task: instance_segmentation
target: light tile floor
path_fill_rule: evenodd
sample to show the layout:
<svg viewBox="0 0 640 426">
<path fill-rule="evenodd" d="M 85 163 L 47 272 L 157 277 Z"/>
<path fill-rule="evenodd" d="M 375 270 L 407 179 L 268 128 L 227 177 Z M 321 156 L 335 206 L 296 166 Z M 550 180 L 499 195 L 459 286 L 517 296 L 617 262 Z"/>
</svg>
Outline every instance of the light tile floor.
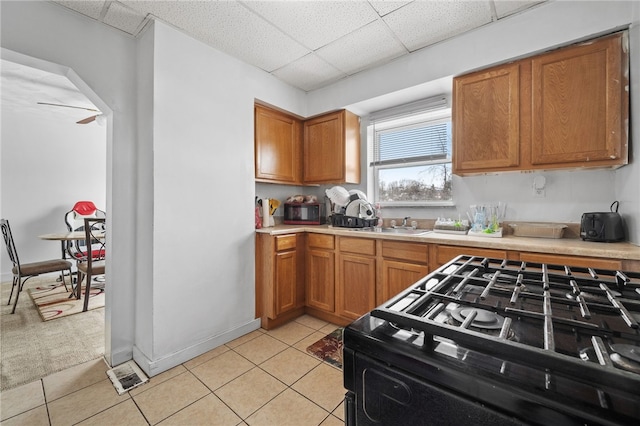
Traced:
<svg viewBox="0 0 640 426">
<path fill-rule="evenodd" d="M 329 426 L 344 424 L 343 398 L 345 393 L 340 370 L 307 354 L 305 348 L 335 330 L 337 326 L 306 315 L 279 328 L 267 331 L 261 328 L 154 377 L 147 383 L 119 396 L 106 375 L 107 365 L 102 359 L 91 361 L 22 386 L 2 392 L 0 396 L 0 417 L 2 426 L 27 425 L 180 425 L 184 425 Z"/>
</svg>

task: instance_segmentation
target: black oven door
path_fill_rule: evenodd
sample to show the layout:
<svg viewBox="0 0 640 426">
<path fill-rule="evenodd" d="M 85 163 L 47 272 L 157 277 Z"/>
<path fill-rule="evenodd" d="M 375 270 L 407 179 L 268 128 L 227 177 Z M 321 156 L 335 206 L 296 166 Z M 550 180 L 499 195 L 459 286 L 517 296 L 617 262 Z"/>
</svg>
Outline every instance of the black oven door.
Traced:
<svg viewBox="0 0 640 426">
<path fill-rule="evenodd" d="M 411 377 L 402 371 L 380 363 L 364 355 L 355 353 L 355 383 L 356 392 L 348 392 L 345 400 L 346 420 L 347 426 L 384 425 L 489 425 L 495 426 L 510 425 L 524 425 L 525 423 L 490 408 L 477 402 L 467 399 L 415 377 Z"/>
<path fill-rule="evenodd" d="M 568 426 L 592 424 L 535 403 L 508 389 L 495 386 L 466 374 L 466 380 L 462 377 L 451 377 L 452 381 L 463 380 L 479 394 L 484 395 L 485 402 L 452 391 L 416 375 L 411 375 L 399 368 L 375 360 L 364 354 L 347 350 L 345 361 L 349 364 L 345 372 L 352 376 L 344 382 L 349 391 L 345 398 L 345 422 L 347 426 L 388 425 L 453 425 L 476 426 L 537 425 L 559 425 Z M 489 405 L 485 401 L 494 401 L 497 405 Z M 442 369 L 435 368 L 439 373 L 443 373 Z"/>
</svg>

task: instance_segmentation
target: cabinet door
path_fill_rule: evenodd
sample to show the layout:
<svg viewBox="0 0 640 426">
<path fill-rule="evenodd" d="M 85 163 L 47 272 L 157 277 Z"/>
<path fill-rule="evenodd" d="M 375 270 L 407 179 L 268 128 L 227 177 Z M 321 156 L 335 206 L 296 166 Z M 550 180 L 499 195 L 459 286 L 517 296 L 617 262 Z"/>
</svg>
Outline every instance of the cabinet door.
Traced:
<svg viewBox="0 0 640 426">
<path fill-rule="evenodd" d="M 336 313 L 340 316 L 354 320 L 375 308 L 376 264 L 375 258 L 349 255 L 340 255 L 338 276 L 336 289 L 337 293 L 336 302 Z"/>
<path fill-rule="evenodd" d="M 627 158 L 625 122 L 628 116 L 624 92 L 627 81 L 622 71 L 623 67 L 622 36 L 618 35 L 562 49 L 532 59 L 532 87 L 533 105 L 531 162 L 535 165 L 562 164 L 569 166 L 587 162 L 602 165 L 627 164 Z"/>
<path fill-rule="evenodd" d="M 335 311 L 335 272 L 334 253 L 331 251 L 308 248 L 306 259 L 306 303 L 308 306 L 332 313 Z"/>
<path fill-rule="evenodd" d="M 421 265 L 398 261 L 382 260 L 382 293 L 378 299 L 378 305 L 390 299 L 401 292 L 429 273 L 427 265 Z"/>
<path fill-rule="evenodd" d="M 520 61 L 463 76 L 454 79 L 453 94 L 453 173 L 460 174 L 467 172 L 515 168 L 520 163 Z"/>
<path fill-rule="evenodd" d="M 360 183 L 360 140 L 359 117 L 347 111 L 343 110 L 311 119 L 304 122 L 303 179 L 304 183 Z"/>
<path fill-rule="evenodd" d="M 489 249 L 468 247 L 439 245 L 435 249 L 436 255 L 434 261 L 432 262 L 434 267 L 440 267 L 454 258 L 460 255 L 478 256 L 502 259 L 507 259 L 507 252 L 503 250 Z"/>
<path fill-rule="evenodd" d="M 612 259 L 594 258 L 571 256 L 534 253 L 528 253 L 524 252 L 520 254 L 520 260 L 525 262 L 538 263 L 543 263 L 579 267 L 599 269 L 620 270 L 622 269 L 622 261 Z"/>
<path fill-rule="evenodd" d="M 301 121 L 292 116 L 260 106 L 255 106 L 255 180 L 290 184 L 301 184 L 301 160 L 302 129 Z"/>
<path fill-rule="evenodd" d="M 628 117 L 626 98 L 623 94 L 628 82 L 622 71 L 623 65 L 622 35 L 618 35 L 558 50 L 532 59 L 532 82 L 533 104 L 531 160 L 534 165 L 578 165 L 585 162 L 604 165 L 627 164 L 627 137 L 624 125 Z"/>
<path fill-rule="evenodd" d="M 296 308 L 297 302 L 296 294 L 297 286 L 297 254 L 295 250 L 277 253 L 275 254 L 275 273 L 274 280 L 275 286 L 274 305 L 274 311 L 270 317 L 274 319 L 281 314 Z"/>
</svg>

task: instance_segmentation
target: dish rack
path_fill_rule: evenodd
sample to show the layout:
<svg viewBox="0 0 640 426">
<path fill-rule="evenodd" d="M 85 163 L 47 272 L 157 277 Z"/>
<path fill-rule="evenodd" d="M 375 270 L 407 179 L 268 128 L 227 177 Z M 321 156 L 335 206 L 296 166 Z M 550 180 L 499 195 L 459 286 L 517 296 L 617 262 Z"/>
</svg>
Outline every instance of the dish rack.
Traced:
<svg viewBox="0 0 640 426">
<path fill-rule="evenodd" d="M 469 230 L 469 224 L 467 220 L 456 220 L 438 218 L 434 225 L 433 231 L 437 233 L 452 234 L 462 235 L 466 235 Z"/>
<path fill-rule="evenodd" d="M 336 227 L 357 228 L 361 228 L 374 227 L 377 222 L 377 218 L 369 219 L 364 219 L 352 216 L 343 215 L 343 214 L 334 213 L 331 217 L 331 222 L 332 226 Z"/>
</svg>

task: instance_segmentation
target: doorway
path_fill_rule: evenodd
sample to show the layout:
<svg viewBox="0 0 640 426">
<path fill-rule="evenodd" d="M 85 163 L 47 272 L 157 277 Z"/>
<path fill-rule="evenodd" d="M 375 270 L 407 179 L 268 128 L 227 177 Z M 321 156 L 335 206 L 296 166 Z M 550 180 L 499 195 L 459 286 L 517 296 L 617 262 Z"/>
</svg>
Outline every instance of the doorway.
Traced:
<svg viewBox="0 0 640 426">
<path fill-rule="evenodd" d="M 22 262 L 61 257 L 60 245 L 56 242 L 39 240 L 38 235 L 65 230 L 64 215 L 77 200 L 90 199 L 102 209 L 107 209 L 107 169 L 108 123 L 91 122 L 84 124 L 75 124 L 93 114 L 92 109 L 100 110 L 109 121 L 112 113 L 97 96 L 71 69 L 2 49 L 2 138 L 0 211 L 3 218 L 9 219 Z M 45 360 L 54 356 L 67 359 L 65 354 L 75 352 L 74 339 L 65 339 L 55 344 L 55 338 L 47 342 L 46 354 L 40 357 Z M 2 255 L 2 282 L 11 281 L 10 265 L 6 255 Z M 40 283 L 37 278 L 28 281 L 19 301 L 33 304 L 26 291 L 29 287 Z M 102 313 L 102 357 L 105 353 L 107 337 L 105 333 L 105 308 Z M 42 339 L 39 334 L 26 334 L 15 344 Z M 3 332 L 17 317 L 5 317 L 3 309 Z M 61 318 L 41 327 L 53 330 L 64 327 L 55 323 Z M 84 313 L 70 316 L 68 321 L 84 321 Z M 4 342 L 7 334 L 3 333 L 3 356 L 13 342 Z M 69 362 L 80 363 L 86 361 L 76 356 L 68 356 Z M 6 305 L 8 295 L 3 295 L 2 304 Z M 6 366 L 3 361 L 3 383 Z M 25 355 L 25 364 L 30 363 Z M 35 370 L 32 364 L 28 369 Z"/>
</svg>

